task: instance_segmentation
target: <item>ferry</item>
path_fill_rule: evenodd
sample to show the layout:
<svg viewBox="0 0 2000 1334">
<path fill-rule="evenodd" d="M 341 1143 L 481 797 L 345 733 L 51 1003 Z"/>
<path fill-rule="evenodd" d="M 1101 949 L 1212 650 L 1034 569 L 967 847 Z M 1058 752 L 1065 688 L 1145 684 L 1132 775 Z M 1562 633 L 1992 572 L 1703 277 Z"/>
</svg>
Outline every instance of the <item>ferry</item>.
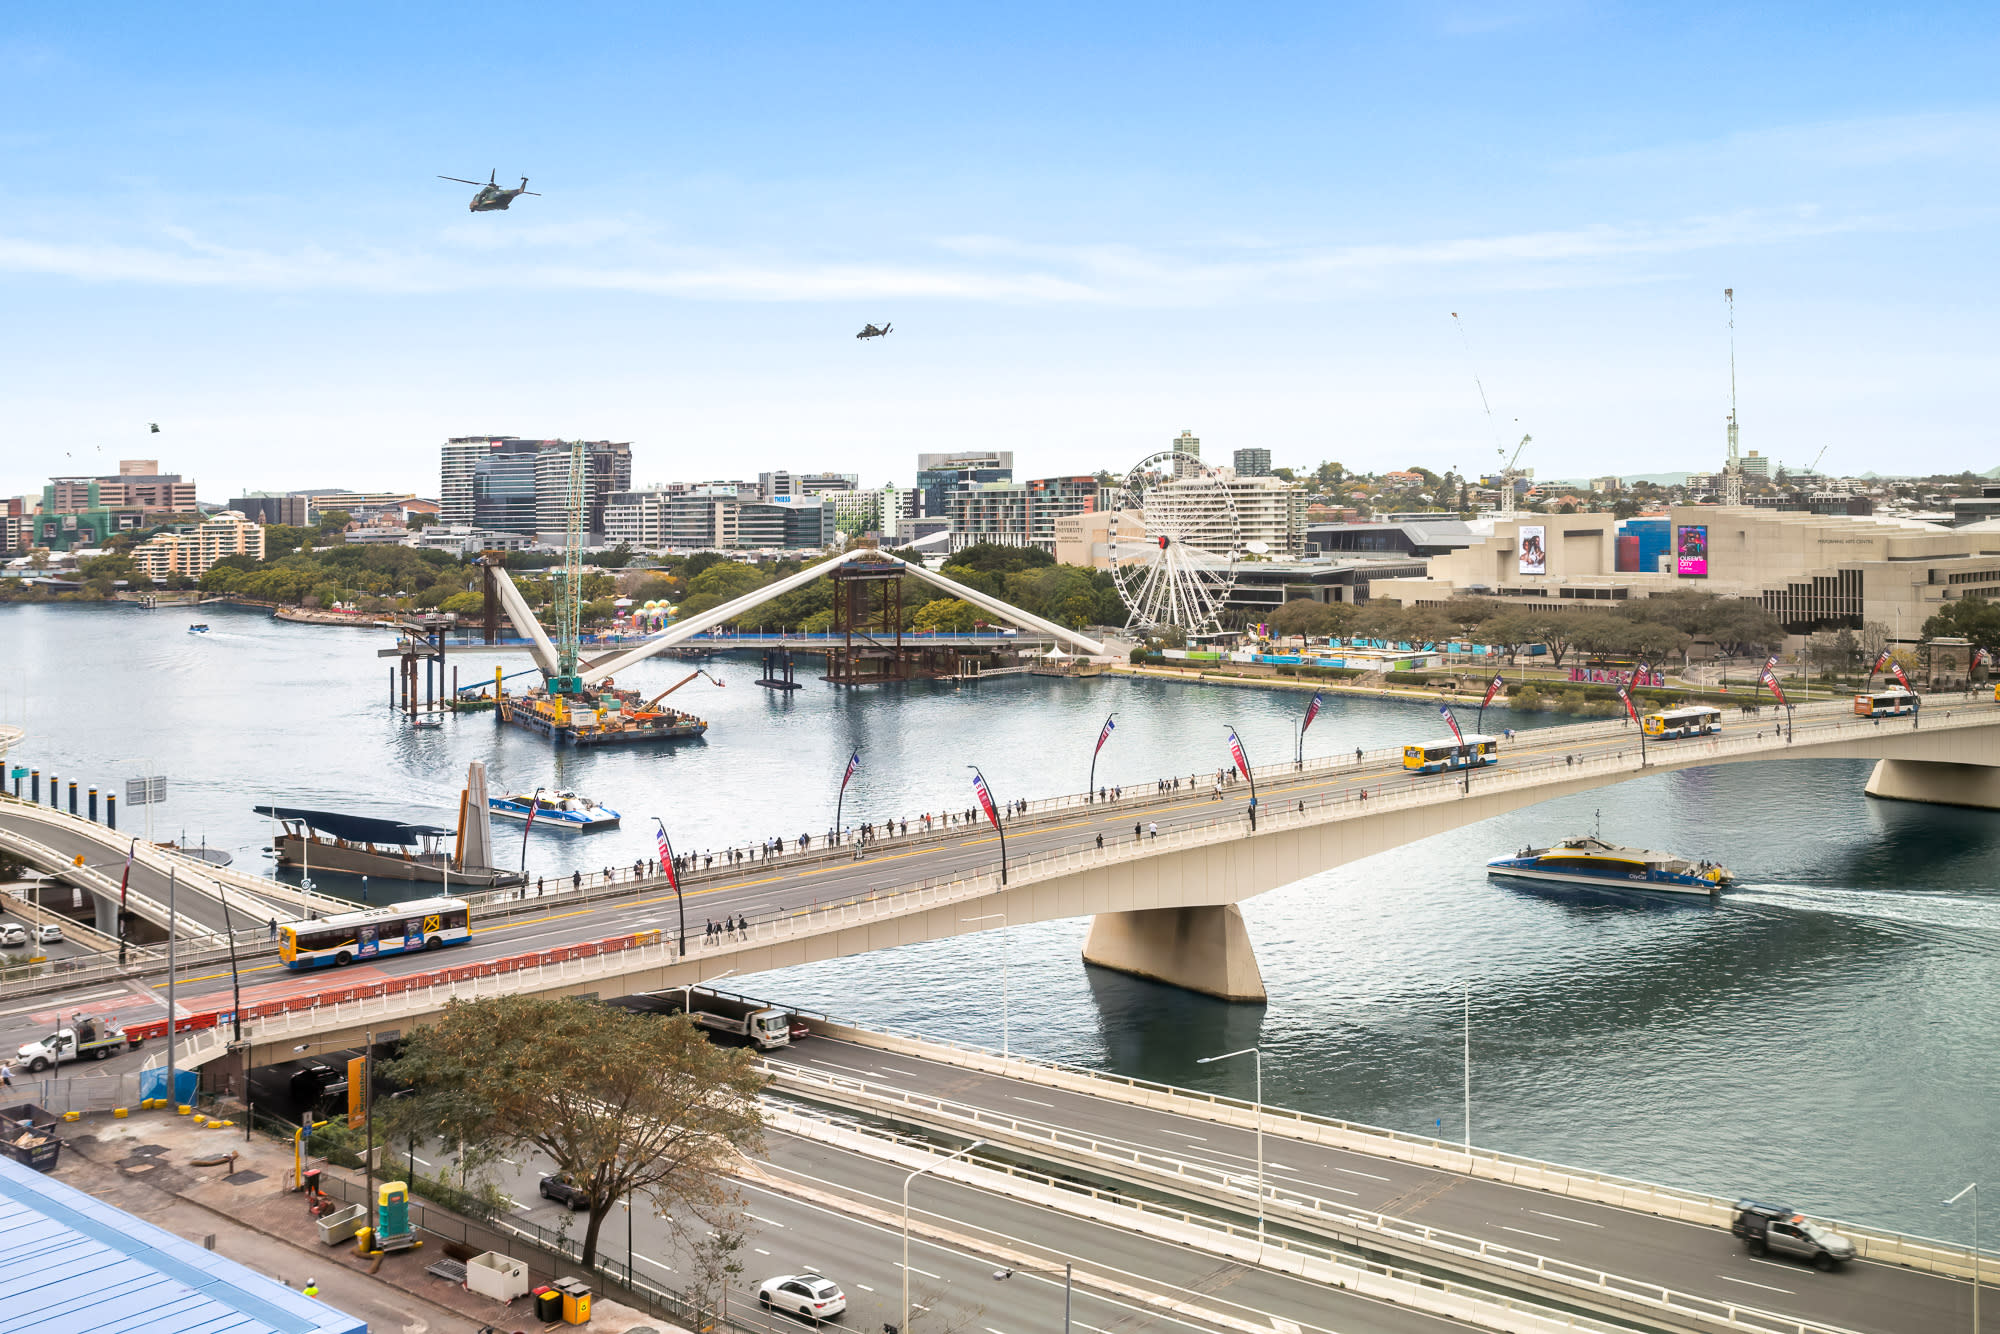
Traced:
<svg viewBox="0 0 2000 1334">
<path fill-rule="evenodd" d="M 526 821 L 532 808 L 535 826 L 583 832 L 618 828 L 621 818 L 619 812 L 569 790 L 557 791 L 543 790 L 536 793 L 516 793 L 489 798 L 489 809 L 494 816 Z"/>
<path fill-rule="evenodd" d="M 1487 864 L 1489 876 L 1539 882 L 1595 887 L 1631 889 L 1684 894 L 1714 895 L 1734 880 L 1732 874 L 1720 865 L 1705 861 L 1696 862 L 1670 854 L 1620 846 L 1590 835 L 1566 838 L 1547 848 L 1524 847 L 1518 854 L 1491 859 Z"/>
<path fill-rule="evenodd" d="M 209 626 L 205 623 L 193 623 L 188 626 L 188 632 L 192 634 L 204 634 L 209 632 Z"/>
</svg>

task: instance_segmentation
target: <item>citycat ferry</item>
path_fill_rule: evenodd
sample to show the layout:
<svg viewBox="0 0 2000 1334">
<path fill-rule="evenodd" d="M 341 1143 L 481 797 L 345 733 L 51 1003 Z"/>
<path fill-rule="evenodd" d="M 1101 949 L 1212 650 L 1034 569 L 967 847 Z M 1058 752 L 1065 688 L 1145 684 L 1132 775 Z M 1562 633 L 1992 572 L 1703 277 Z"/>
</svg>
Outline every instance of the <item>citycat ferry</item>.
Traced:
<svg viewBox="0 0 2000 1334">
<path fill-rule="evenodd" d="M 572 791 L 542 790 L 534 793 L 517 793 L 489 797 L 489 807 L 492 814 L 499 817 L 527 821 L 532 810 L 535 827 L 577 831 L 617 829 L 622 819 L 619 812 Z"/>
<path fill-rule="evenodd" d="M 1707 706 L 1692 706 L 1647 714 L 1641 719 L 1645 736 L 1658 739 L 1673 739 L 1719 733 L 1722 729 L 1722 716 L 1720 710 Z"/>
<path fill-rule="evenodd" d="M 1526 847 L 1516 854 L 1488 861 L 1488 876 L 1547 883 L 1713 896 L 1734 879 L 1725 867 L 1705 861 L 1697 862 L 1669 854 L 1619 846 L 1595 836 L 1579 836 L 1563 839 L 1547 848 Z"/>
<path fill-rule="evenodd" d="M 1853 701 L 1854 713 L 1860 716 L 1874 717 L 1907 715 L 1915 711 L 1918 706 L 1917 698 L 1913 693 L 1898 687 L 1870 693 L 1856 694 Z M 2000 694 L 1996 694 L 1996 699 L 2000 699 Z"/>
<path fill-rule="evenodd" d="M 1466 734 L 1462 740 L 1451 738 L 1405 747 L 1403 760 L 1406 770 L 1423 773 L 1434 773 L 1497 764 L 1498 737 L 1478 734 Z"/>
</svg>

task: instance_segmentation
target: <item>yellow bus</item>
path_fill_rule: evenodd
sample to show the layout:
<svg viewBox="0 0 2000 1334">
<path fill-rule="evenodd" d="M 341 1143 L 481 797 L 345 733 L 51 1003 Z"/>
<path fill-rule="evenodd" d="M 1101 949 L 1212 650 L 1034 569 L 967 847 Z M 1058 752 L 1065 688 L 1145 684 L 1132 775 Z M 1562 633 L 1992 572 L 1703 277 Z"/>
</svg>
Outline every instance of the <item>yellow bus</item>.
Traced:
<svg viewBox="0 0 2000 1334">
<path fill-rule="evenodd" d="M 1404 748 L 1404 765 L 1407 770 L 1424 773 L 1434 773 L 1497 764 L 1497 738 L 1487 735 L 1467 734 L 1462 741 L 1450 738 L 1420 745 L 1409 745 Z"/>
<path fill-rule="evenodd" d="M 1912 713 L 1919 706 L 1916 697 L 1912 692 L 1897 687 L 1871 693 L 1855 694 L 1853 702 L 1854 713 L 1861 716 L 1898 716 Z"/>
<path fill-rule="evenodd" d="M 455 898 L 434 898 L 408 901 L 381 907 L 280 924 L 278 929 L 279 957 L 286 966 L 295 969 L 345 965 L 355 961 L 406 952 L 429 950 L 470 942 L 468 901 Z"/>
<path fill-rule="evenodd" d="M 1718 733 L 1722 730 L 1722 715 L 1719 709 L 1708 706 L 1690 706 L 1646 714 L 1641 721 L 1646 737 L 1658 739 L 1673 739 Z"/>
</svg>

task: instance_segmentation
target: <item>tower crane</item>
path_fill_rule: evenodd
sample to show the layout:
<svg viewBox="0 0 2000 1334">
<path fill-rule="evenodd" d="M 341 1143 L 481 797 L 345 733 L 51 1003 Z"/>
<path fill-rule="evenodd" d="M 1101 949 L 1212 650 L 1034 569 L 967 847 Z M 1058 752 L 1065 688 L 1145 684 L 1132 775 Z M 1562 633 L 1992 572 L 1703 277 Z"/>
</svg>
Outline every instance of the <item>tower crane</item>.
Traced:
<svg viewBox="0 0 2000 1334">
<path fill-rule="evenodd" d="M 547 689 L 551 695 L 575 696 L 584 690 L 579 675 L 580 626 L 584 524 L 587 511 L 585 443 L 580 438 L 572 443 L 569 462 L 565 549 L 564 560 L 552 589 L 556 623 L 556 671 L 548 678 Z"/>
<path fill-rule="evenodd" d="M 1734 349 L 1733 288 L 1725 288 L 1723 293 L 1726 306 L 1729 336 L 1730 388 L 1730 410 L 1727 419 L 1727 455 L 1724 472 L 1724 505 L 1737 506 L 1744 504 L 1744 479 L 1738 444 L 1737 400 Z"/>
<path fill-rule="evenodd" d="M 1531 434 L 1524 434 L 1511 457 L 1507 458 L 1500 472 L 1500 494 L 1498 502 L 1498 512 L 1503 515 L 1513 514 L 1515 510 L 1515 465 L 1526 445 L 1532 441 Z M 1504 457 L 1506 452 L 1503 445 L 1496 453 Z"/>
</svg>

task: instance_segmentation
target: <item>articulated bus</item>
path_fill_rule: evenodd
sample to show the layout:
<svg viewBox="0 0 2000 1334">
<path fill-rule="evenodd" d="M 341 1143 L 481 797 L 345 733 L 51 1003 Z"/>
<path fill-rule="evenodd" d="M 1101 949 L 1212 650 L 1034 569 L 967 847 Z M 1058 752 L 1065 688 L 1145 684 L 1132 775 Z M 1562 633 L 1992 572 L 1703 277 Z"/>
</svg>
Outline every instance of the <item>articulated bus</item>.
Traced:
<svg viewBox="0 0 2000 1334">
<path fill-rule="evenodd" d="M 1404 762 L 1406 770 L 1424 773 L 1434 773 L 1497 764 L 1497 737 L 1469 733 L 1462 741 L 1448 739 L 1404 747 Z"/>
<path fill-rule="evenodd" d="M 345 965 L 357 960 L 469 943 L 469 902 L 455 898 L 433 898 L 409 901 L 378 908 L 280 924 L 278 929 L 279 957 L 286 966 L 295 969 Z"/>
<path fill-rule="evenodd" d="M 1719 709 L 1706 706 L 1691 706 L 1647 714 L 1641 720 L 1645 736 L 1658 739 L 1673 739 L 1718 733 L 1722 730 L 1722 716 Z"/>
<path fill-rule="evenodd" d="M 1915 694 L 1900 688 L 1892 688 L 1883 691 L 1854 695 L 1853 706 L 1855 714 L 1862 716 L 1897 716 L 1910 714 L 1919 706 Z"/>
</svg>

